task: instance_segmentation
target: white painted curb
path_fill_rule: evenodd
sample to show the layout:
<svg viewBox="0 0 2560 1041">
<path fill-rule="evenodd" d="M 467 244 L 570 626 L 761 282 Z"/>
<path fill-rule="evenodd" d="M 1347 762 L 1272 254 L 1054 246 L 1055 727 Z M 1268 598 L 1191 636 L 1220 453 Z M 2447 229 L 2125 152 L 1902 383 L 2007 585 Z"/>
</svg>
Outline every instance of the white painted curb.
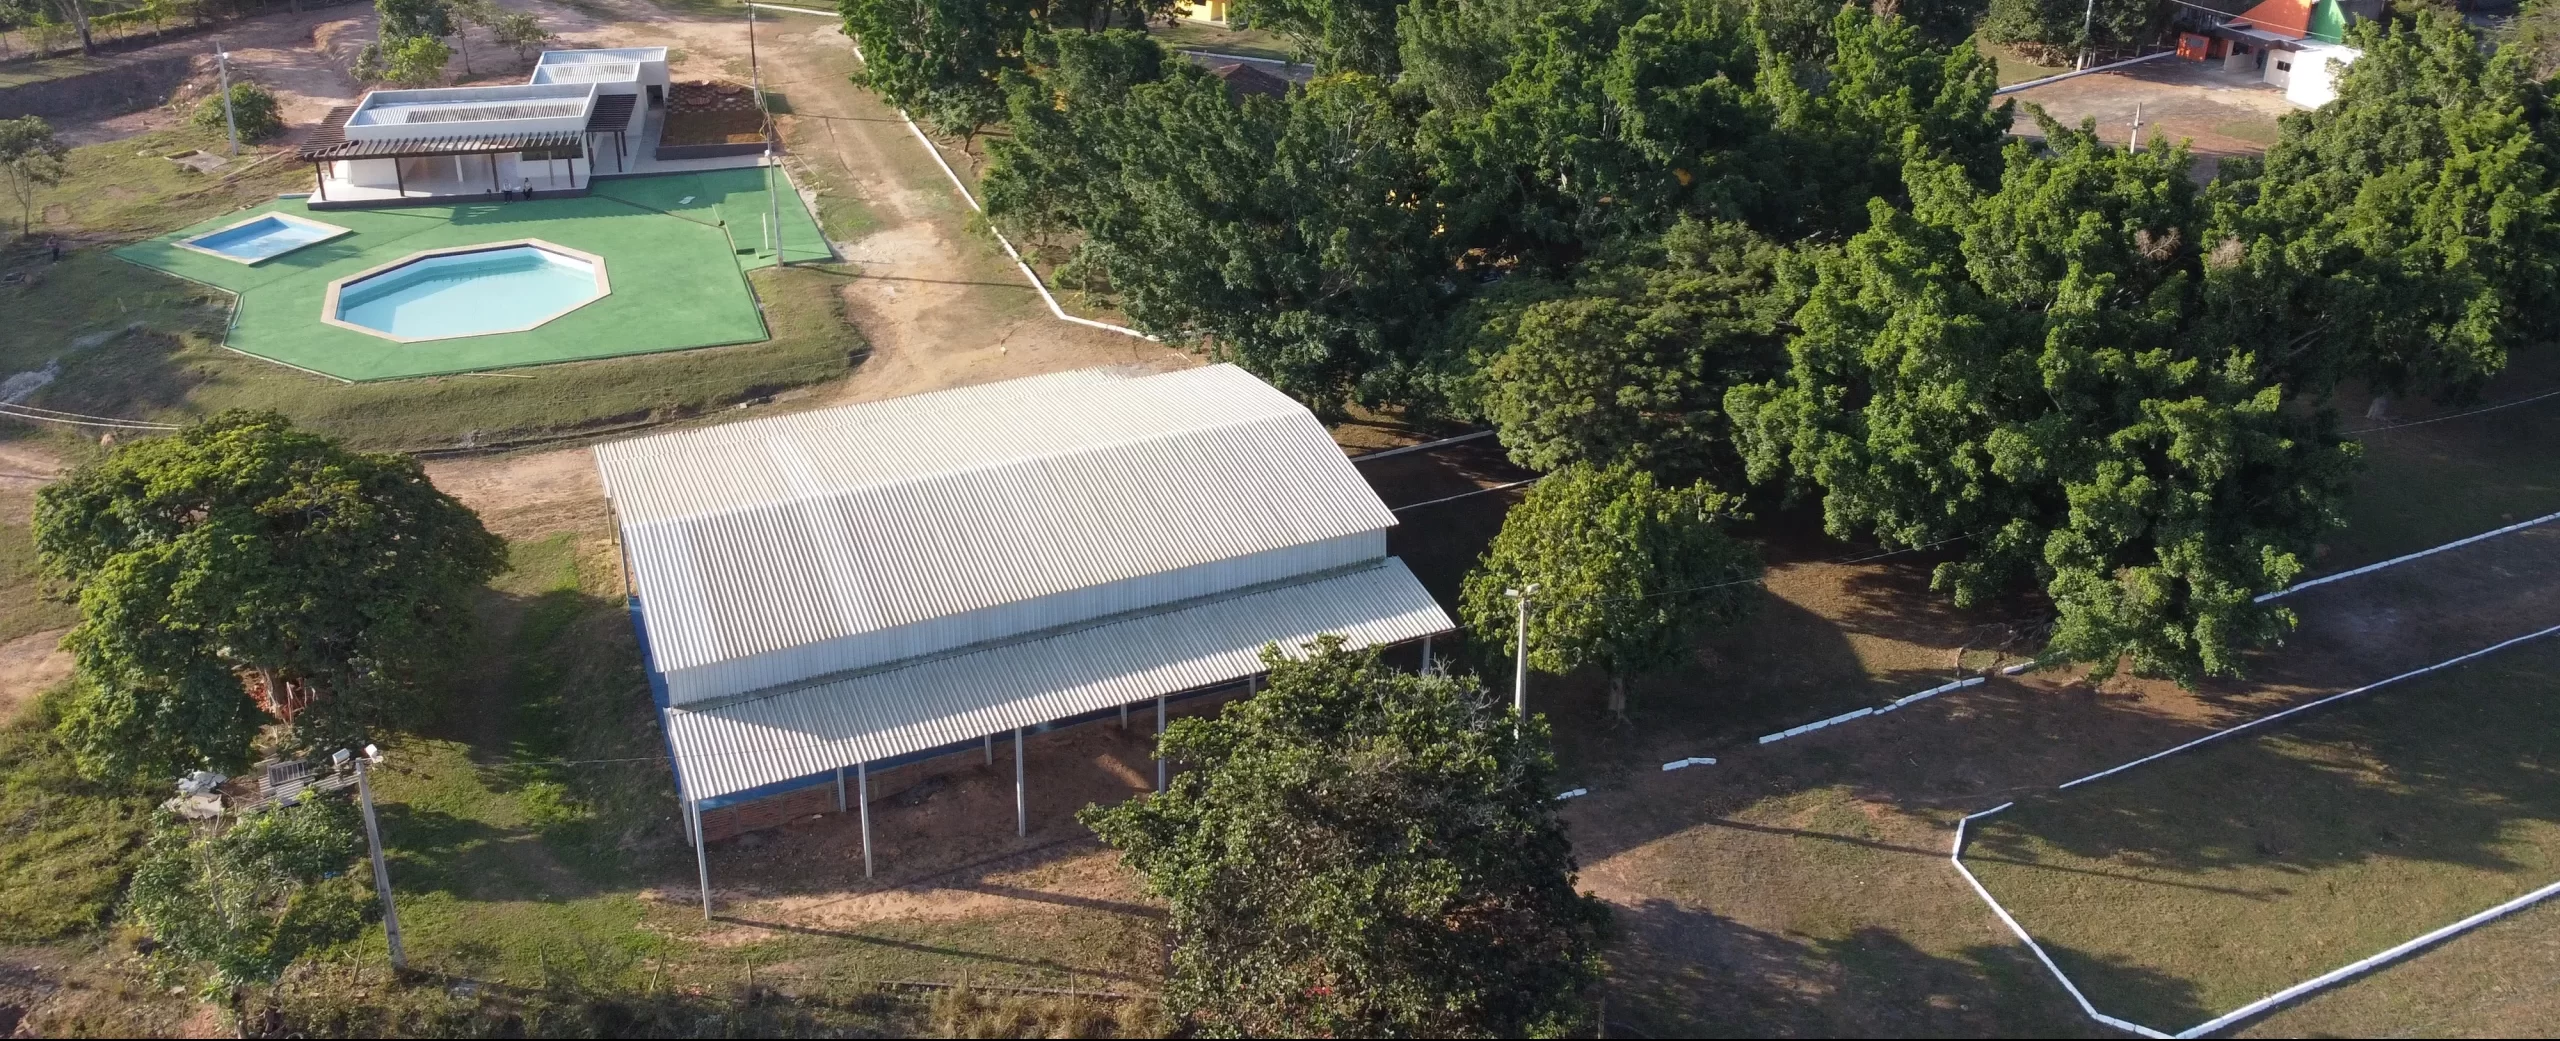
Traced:
<svg viewBox="0 0 2560 1041">
<path fill-rule="evenodd" d="M 1714 765 L 1719 761 L 1711 757 L 1690 757 L 1665 763 L 1661 767 L 1664 772 L 1675 771 L 1693 766 Z"/>
<path fill-rule="evenodd" d="M 1588 795 L 1588 789 L 1579 787 L 1561 793 L 1555 796 L 1555 801 L 1563 801 Z"/>
<path fill-rule="evenodd" d="M 2099 1012 L 2026 930 L 1962 862 L 1970 821 L 2003 812 L 2016 804 L 2010 802 L 1960 818 L 1949 859 L 1981 899 L 2032 952 L 2092 1020 L 2148 1038 L 2193 1039 L 2213 1034 L 2285 1003 L 2388 964 L 2414 952 L 2560 894 L 2560 882 L 2548 885 L 2350 964 L 2296 984 L 2173 1035 Z M 2059 785 L 2056 792 L 2109 776 L 2313 708 L 2488 655 L 2517 644 L 2559 633 L 2560 626 L 2554 626 L 2256 719 Z"/>
<path fill-rule="evenodd" d="M 1125 327 L 1075 316 L 1065 312 L 1037 274 L 1030 268 L 1004 234 L 990 222 L 987 227 L 1056 319 L 1154 342 L 1162 342 L 1156 337 Z M 902 120 L 974 212 L 985 212 L 964 182 L 942 156 L 939 150 L 902 107 L 897 110 Z M 807 13 L 826 14 L 812 9 L 756 3 L 748 5 Z M 852 46 L 857 59 L 867 62 L 857 43 Z"/>
<path fill-rule="evenodd" d="M 1796 727 L 1778 733 L 1761 736 L 1758 740 L 1758 744 L 1764 745 L 1875 714 L 1876 708 L 1863 708 L 1857 710 Z"/>
<path fill-rule="evenodd" d="M 2542 516 L 2354 569 L 2304 581 L 2292 586 L 2255 597 L 2252 602 L 2263 603 L 2320 585 L 2380 570 L 2410 561 L 2558 520 L 2560 512 Z"/>
</svg>

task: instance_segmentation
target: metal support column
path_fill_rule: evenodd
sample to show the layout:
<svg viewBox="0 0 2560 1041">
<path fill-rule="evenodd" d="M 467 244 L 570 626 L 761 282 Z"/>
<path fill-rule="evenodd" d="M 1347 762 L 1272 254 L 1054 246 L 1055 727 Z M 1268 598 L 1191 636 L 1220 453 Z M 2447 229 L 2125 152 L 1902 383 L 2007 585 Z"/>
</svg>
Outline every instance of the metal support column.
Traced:
<svg viewBox="0 0 2560 1041">
<path fill-rule="evenodd" d="M 1432 653 L 1432 638 L 1428 634 L 1422 639 L 1421 650 L 1421 667 L 1423 672 L 1429 672 L 1433 664 Z"/>
<path fill-rule="evenodd" d="M 835 771 L 835 792 L 838 812 L 842 814 L 847 808 L 844 767 L 839 766 Z"/>
<path fill-rule="evenodd" d="M 1017 836 L 1027 836 L 1027 802 L 1024 778 L 1023 743 L 1023 729 L 1017 726 L 1013 732 L 1013 751 L 1017 813 Z"/>
<path fill-rule="evenodd" d="M 1124 703 L 1119 709 L 1120 723 L 1121 728 L 1125 731 L 1129 728 L 1129 718 L 1128 705 Z"/>
<path fill-rule="evenodd" d="M 1158 739 L 1155 755 L 1156 761 L 1156 791 L 1160 793 L 1165 791 L 1167 783 L 1167 767 L 1162 753 L 1161 740 L 1166 728 L 1166 698 L 1160 695 L 1156 700 L 1156 732 Z"/>
<path fill-rule="evenodd" d="M 691 812 L 696 840 L 695 844 L 701 903 L 705 920 L 712 918 L 712 901 L 708 890 L 707 847 L 702 827 L 700 801 L 696 799 L 691 801 Z"/>
<path fill-rule="evenodd" d="M 856 765 L 862 841 L 866 879 L 873 876 L 873 859 L 867 788 L 867 762 Z"/>
<path fill-rule="evenodd" d="M 992 733 L 984 736 L 984 751 L 985 763 L 992 766 Z"/>
</svg>

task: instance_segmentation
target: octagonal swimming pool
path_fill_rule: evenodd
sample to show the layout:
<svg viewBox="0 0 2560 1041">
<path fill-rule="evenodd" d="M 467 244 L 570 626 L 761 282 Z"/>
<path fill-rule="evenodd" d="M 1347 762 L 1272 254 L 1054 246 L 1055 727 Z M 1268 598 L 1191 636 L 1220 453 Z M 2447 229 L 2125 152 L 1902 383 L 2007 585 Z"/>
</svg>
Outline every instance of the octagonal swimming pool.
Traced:
<svg viewBox="0 0 2560 1041">
<path fill-rule="evenodd" d="M 609 290 L 601 257 L 545 242 L 528 240 L 422 253 L 332 284 L 323 319 L 335 324 L 406 342 L 520 331 L 534 328 L 605 295 Z"/>
</svg>

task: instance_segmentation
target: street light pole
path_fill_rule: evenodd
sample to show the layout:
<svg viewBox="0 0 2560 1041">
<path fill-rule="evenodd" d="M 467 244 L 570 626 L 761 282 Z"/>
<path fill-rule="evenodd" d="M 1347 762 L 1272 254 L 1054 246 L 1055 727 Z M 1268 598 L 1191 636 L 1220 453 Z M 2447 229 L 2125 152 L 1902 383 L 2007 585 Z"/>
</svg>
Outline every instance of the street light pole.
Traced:
<svg viewBox="0 0 2560 1041">
<path fill-rule="evenodd" d="M 1506 589 L 1505 594 L 1515 600 L 1517 627 L 1515 642 L 1516 661 L 1515 680 L 1515 737 L 1526 714 L 1525 686 L 1527 673 L 1526 612 L 1530 597 L 1539 587 L 1533 583 L 1518 589 Z"/>
<path fill-rule="evenodd" d="M 217 42 L 218 81 L 222 99 L 224 114 L 229 141 L 229 154 L 235 158 L 238 152 L 239 138 L 233 107 L 227 62 L 227 51 Z"/>
<path fill-rule="evenodd" d="M 383 906 L 385 930 L 390 959 L 395 970 L 406 970 L 405 955 L 399 922 L 391 888 L 370 785 L 368 767 L 370 763 L 379 761 L 380 755 L 376 746 L 367 745 L 363 756 L 353 757 L 377 894 Z M 343 760 L 352 754 L 342 749 L 337 755 Z"/>
</svg>

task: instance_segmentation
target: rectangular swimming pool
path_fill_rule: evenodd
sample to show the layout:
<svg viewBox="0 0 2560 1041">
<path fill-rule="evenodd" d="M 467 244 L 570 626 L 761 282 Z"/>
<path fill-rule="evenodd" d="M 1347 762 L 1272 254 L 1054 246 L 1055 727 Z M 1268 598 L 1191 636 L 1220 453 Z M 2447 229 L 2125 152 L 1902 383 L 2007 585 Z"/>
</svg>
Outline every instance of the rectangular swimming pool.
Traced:
<svg viewBox="0 0 2560 1041">
<path fill-rule="evenodd" d="M 178 241 L 179 247 L 245 264 L 254 264 L 320 242 L 351 234 L 350 229 L 287 214 L 270 212 L 200 235 Z"/>
</svg>

